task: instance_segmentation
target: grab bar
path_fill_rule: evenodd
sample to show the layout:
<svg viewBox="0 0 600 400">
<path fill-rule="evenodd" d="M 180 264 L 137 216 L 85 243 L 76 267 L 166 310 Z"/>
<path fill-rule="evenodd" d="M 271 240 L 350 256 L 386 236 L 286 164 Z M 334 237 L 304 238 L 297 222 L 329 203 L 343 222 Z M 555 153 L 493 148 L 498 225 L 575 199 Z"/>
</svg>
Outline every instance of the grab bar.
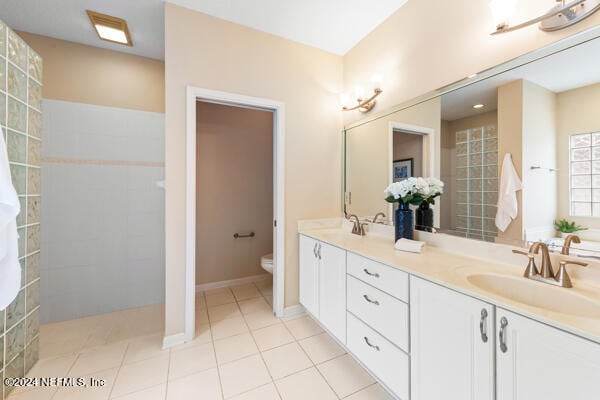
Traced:
<svg viewBox="0 0 600 400">
<path fill-rule="evenodd" d="M 255 236 L 255 232 L 251 232 L 248 234 L 244 234 L 236 233 L 232 236 L 236 239 L 241 238 L 246 238 L 253 237 Z"/>
</svg>

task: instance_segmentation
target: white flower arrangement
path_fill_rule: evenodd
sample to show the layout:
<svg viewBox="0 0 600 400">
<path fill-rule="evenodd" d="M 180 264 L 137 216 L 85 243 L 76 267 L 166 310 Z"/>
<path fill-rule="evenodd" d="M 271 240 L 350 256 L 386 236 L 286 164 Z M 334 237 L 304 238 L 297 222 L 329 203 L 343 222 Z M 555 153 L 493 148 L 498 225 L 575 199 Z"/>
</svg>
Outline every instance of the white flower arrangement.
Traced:
<svg viewBox="0 0 600 400">
<path fill-rule="evenodd" d="M 386 200 L 391 203 L 397 202 L 406 204 L 419 205 L 424 203 L 435 204 L 435 198 L 443 194 L 444 183 L 438 179 L 433 177 L 425 178 L 421 177 L 417 178 L 411 177 L 401 181 L 390 184 L 385 190 Z"/>
</svg>

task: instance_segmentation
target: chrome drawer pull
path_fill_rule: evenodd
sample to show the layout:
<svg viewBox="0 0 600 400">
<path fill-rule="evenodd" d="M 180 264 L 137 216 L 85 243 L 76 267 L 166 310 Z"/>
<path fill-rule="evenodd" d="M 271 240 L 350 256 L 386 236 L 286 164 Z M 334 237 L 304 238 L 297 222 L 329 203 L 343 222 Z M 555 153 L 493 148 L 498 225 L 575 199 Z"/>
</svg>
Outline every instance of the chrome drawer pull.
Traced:
<svg viewBox="0 0 600 400">
<path fill-rule="evenodd" d="M 380 350 L 379 346 L 371 344 L 368 338 L 365 335 L 364 339 L 367 345 L 374 349 L 378 351 L 380 351 Z"/>
<path fill-rule="evenodd" d="M 503 353 L 507 353 L 506 334 L 506 330 L 508 323 L 506 317 L 502 317 L 500 322 L 500 330 L 499 335 L 500 349 Z"/>
<path fill-rule="evenodd" d="M 363 270 L 367 275 L 377 278 L 378 278 L 381 276 L 377 273 L 372 273 L 365 268 Z"/>
<path fill-rule="evenodd" d="M 366 294 L 362 296 L 364 297 L 364 299 L 369 302 L 378 306 L 381 304 L 376 300 L 371 300 Z"/>
<path fill-rule="evenodd" d="M 484 307 L 481 311 L 480 328 L 480 332 L 482 341 L 486 344 L 488 340 L 487 329 L 487 324 L 486 322 L 488 314 L 487 310 Z"/>
<path fill-rule="evenodd" d="M 313 251 L 314 257 L 317 258 L 317 249 L 318 243 L 315 243 Z"/>
</svg>

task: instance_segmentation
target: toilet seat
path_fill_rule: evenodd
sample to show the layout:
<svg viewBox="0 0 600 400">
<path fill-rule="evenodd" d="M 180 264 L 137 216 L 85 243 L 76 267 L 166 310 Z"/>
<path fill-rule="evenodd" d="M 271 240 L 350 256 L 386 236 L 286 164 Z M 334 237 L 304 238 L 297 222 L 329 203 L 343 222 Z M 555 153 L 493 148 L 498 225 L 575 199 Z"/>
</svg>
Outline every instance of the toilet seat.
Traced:
<svg viewBox="0 0 600 400">
<path fill-rule="evenodd" d="M 261 258 L 261 266 L 263 269 L 271 274 L 273 274 L 273 253 L 265 255 Z"/>
</svg>

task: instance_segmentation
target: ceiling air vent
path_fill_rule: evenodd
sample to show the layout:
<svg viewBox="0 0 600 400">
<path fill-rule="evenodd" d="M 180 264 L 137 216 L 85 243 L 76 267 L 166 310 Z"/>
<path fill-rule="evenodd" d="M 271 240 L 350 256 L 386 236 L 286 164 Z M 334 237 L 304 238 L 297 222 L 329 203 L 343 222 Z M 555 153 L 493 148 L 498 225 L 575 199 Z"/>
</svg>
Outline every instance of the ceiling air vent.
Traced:
<svg viewBox="0 0 600 400">
<path fill-rule="evenodd" d="M 129 46 L 133 46 L 127 24 L 127 22 L 123 19 L 87 10 L 87 13 L 100 39 L 111 42 Z"/>
</svg>

